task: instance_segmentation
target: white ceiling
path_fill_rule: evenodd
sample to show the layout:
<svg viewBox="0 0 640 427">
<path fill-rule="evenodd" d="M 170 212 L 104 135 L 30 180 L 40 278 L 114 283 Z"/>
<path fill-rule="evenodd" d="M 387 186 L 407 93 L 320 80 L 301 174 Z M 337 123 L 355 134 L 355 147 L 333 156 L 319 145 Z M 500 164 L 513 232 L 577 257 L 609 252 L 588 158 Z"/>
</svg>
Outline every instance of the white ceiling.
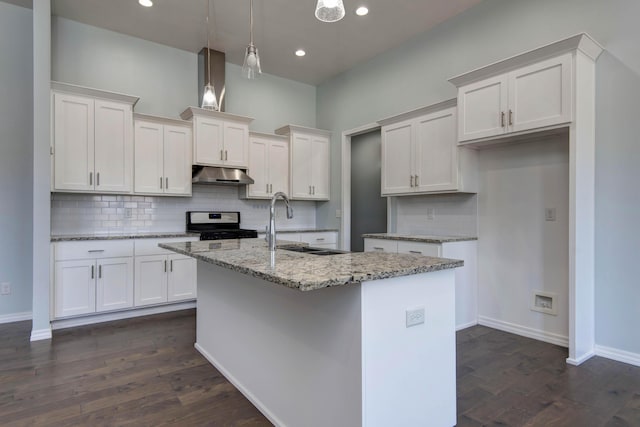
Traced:
<svg viewBox="0 0 640 427">
<path fill-rule="evenodd" d="M 315 19 L 314 12 L 316 0 L 254 0 L 254 39 L 260 53 L 263 72 L 315 85 L 419 34 L 450 18 L 482 0 L 344 0 L 347 13 L 344 19 L 336 23 L 323 23 Z M 52 14 L 192 52 L 198 52 L 206 43 L 206 28 L 207 0 L 155 0 L 152 8 L 141 7 L 136 0 L 52 0 Z M 225 52 L 227 61 L 241 65 L 245 49 L 249 39 L 249 0 L 211 0 L 210 35 L 212 48 Z M 369 16 L 359 17 L 354 14 L 355 8 L 365 4 L 370 10 Z M 32 0 L 7 0 L 30 8 Z M 306 49 L 307 55 L 301 59 L 293 53 L 300 48 Z"/>
</svg>

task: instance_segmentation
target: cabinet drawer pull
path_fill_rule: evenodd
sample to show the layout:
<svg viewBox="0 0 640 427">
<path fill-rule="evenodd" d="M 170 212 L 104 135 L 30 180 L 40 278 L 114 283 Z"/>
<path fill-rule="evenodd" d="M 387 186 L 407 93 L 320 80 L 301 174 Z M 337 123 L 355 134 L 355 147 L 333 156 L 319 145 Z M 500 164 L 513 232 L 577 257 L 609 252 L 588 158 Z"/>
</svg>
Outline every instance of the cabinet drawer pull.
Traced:
<svg viewBox="0 0 640 427">
<path fill-rule="evenodd" d="M 316 238 L 316 241 L 324 241 L 327 239 L 323 238 Z"/>
<path fill-rule="evenodd" d="M 100 184 L 100 174 L 98 171 L 96 174 L 96 186 L 99 186 Z"/>
<path fill-rule="evenodd" d="M 164 178 L 160 177 L 160 189 L 163 189 L 163 179 Z"/>
<path fill-rule="evenodd" d="M 88 253 L 100 253 L 105 251 L 106 250 L 101 250 L 95 249 L 97 250 L 88 250 Z"/>
<path fill-rule="evenodd" d="M 505 114 L 506 113 L 502 112 L 501 111 L 500 116 L 501 127 L 505 127 Z"/>
<path fill-rule="evenodd" d="M 102 278 L 102 267 L 100 264 L 98 267 L 98 278 Z"/>
<path fill-rule="evenodd" d="M 409 252 L 412 254 L 418 254 L 422 255 L 422 253 L 423 252 L 419 251 L 410 250 Z"/>
<path fill-rule="evenodd" d="M 174 271 L 173 270 L 173 260 L 171 260 L 170 263 L 170 272 Z"/>
<path fill-rule="evenodd" d="M 93 184 L 93 172 L 90 172 L 89 175 L 89 185 L 92 186 Z"/>
<path fill-rule="evenodd" d="M 373 247 L 374 250 L 380 251 L 384 251 L 384 248 L 382 247 Z"/>
<path fill-rule="evenodd" d="M 92 264 L 91 269 L 91 279 L 94 279 L 95 278 L 94 273 L 94 267 Z"/>
<path fill-rule="evenodd" d="M 169 188 L 169 184 L 168 177 L 165 177 L 165 189 L 168 189 Z"/>
<path fill-rule="evenodd" d="M 166 274 L 167 270 L 167 262 L 165 259 L 164 264 L 164 271 Z"/>
<path fill-rule="evenodd" d="M 221 161 L 224 160 L 224 150 L 220 150 L 220 159 Z"/>
<path fill-rule="evenodd" d="M 510 108 L 509 113 L 509 126 L 512 126 L 513 124 L 513 112 Z"/>
</svg>

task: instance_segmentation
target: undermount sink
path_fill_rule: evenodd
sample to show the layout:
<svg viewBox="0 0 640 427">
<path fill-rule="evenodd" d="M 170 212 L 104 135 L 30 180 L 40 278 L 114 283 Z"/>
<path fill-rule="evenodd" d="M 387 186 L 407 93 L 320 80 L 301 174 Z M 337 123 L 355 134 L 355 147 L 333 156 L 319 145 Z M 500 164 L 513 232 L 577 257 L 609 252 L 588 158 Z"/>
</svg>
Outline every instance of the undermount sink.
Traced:
<svg viewBox="0 0 640 427">
<path fill-rule="evenodd" d="M 286 246 L 278 247 L 278 249 L 295 252 L 304 253 L 323 256 L 330 255 L 335 255 L 348 253 L 350 252 L 330 249 L 319 248 L 306 246 L 293 245 L 291 246 Z"/>
</svg>

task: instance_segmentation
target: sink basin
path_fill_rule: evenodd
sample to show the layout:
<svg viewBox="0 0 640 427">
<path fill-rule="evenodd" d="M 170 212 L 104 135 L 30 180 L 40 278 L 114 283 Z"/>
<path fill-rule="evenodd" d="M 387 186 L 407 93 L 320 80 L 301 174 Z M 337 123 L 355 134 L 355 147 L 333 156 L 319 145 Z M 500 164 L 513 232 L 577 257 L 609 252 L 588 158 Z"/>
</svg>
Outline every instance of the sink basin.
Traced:
<svg viewBox="0 0 640 427">
<path fill-rule="evenodd" d="M 304 253 L 323 256 L 330 255 L 335 255 L 348 253 L 350 252 L 330 249 L 318 248 L 314 247 L 293 245 L 294 246 L 284 246 L 276 248 L 279 249 L 295 252 Z"/>
</svg>

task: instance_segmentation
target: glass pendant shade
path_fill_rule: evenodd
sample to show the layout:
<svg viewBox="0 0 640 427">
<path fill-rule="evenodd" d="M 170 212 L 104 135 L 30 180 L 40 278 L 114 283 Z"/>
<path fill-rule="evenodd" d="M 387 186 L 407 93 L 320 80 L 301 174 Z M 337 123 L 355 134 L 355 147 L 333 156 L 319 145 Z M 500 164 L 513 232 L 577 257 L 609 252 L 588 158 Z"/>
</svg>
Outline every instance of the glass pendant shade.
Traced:
<svg viewBox="0 0 640 427">
<path fill-rule="evenodd" d="M 316 6 L 315 15 L 318 20 L 325 22 L 335 22 L 341 20 L 345 15 L 345 10 L 344 5 L 342 0 L 318 0 Z"/>
<path fill-rule="evenodd" d="M 250 44 L 246 49 L 246 52 L 244 62 L 242 69 L 243 76 L 249 79 L 254 79 L 262 73 L 260 64 L 260 60 L 258 50 L 254 45 Z"/>
<path fill-rule="evenodd" d="M 201 108 L 205 109 L 218 111 L 219 108 L 218 105 L 214 87 L 210 84 L 207 84 L 204 89 L 203 98 Z"/>
</svg>

